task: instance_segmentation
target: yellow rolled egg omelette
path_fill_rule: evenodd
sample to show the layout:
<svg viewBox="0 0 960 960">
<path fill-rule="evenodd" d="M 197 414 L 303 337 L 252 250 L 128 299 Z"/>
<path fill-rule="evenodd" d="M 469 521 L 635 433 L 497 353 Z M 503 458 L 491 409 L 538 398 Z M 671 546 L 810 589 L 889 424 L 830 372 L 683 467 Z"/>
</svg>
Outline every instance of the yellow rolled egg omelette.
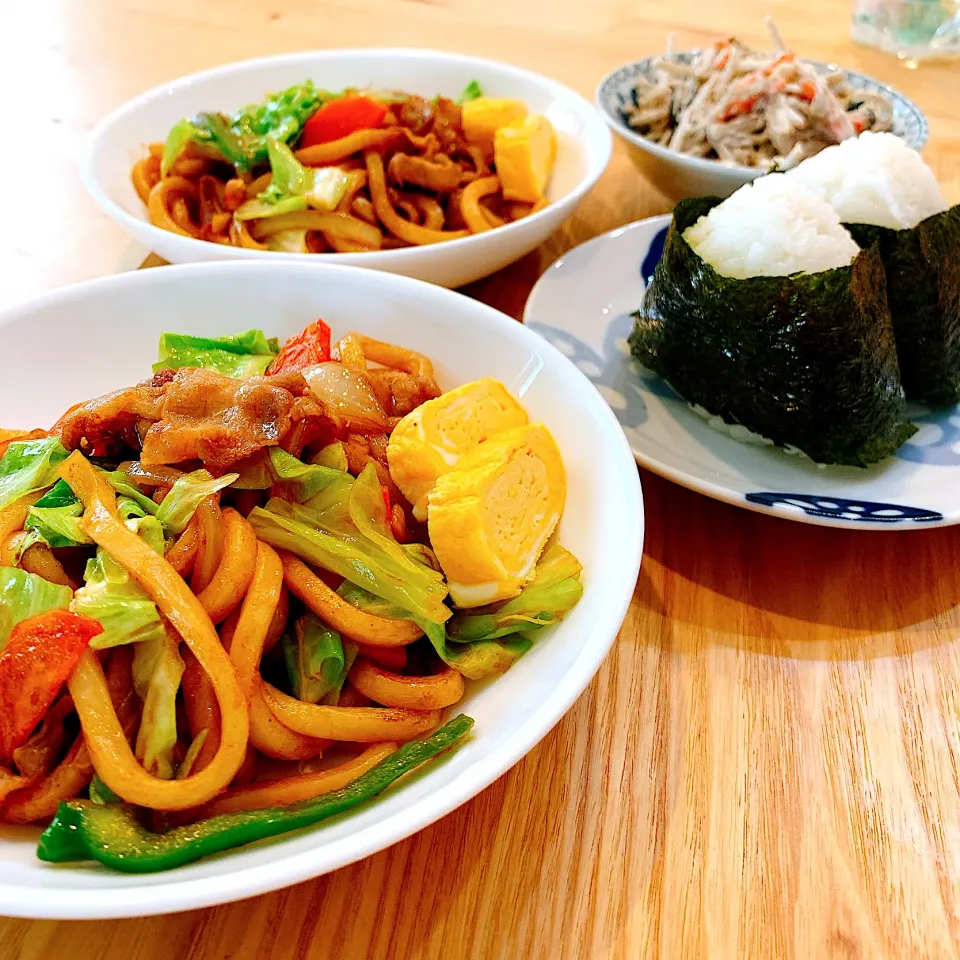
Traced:
<svg viewBox="0 0 960 960">
<path fill-rule="evenodd" d="M 401 420 L 391 434 L 387 452 L 388 465 L 392 478 L 411 505 L 415 517 L 422 522 L 427 520 L 427 498 L 438 478 L 456 467 L 461 457 L 482 442 L 502 431 L 528 423 L 528 415 L 502 383 L 491 378 L 485 378 L 465 384 L 421 405 Z"/>
<path fill-rule="evenodd" d="M 441 476 L 428 498 L 428 529 L 431 544 L 448 582 L 451 597 L 459 607 L 474 607 L 517 596 L 534 575 L 536 564 L 565 507 L 566 479 L 560 452 L 549 430 L 543 424 L 530 424 L 501 432 L 462 457 L 456 469 Z"/>
<path fill-rule="evenodd" d="M 515 597 L 534 576 L 536 564 L 563 513 L 566 491 L 566 474 L 557 444 L 544 424 L 529 424 L 527 414 L 502 383 L 488 378 L 466 384 L 420 406 L 395 426 L 387 451 L 391 475 L 419 519 L 427 521 L 431 546 L 446 577 L 452 598 L 458 607 L 474 607 Z"/>
</svg>

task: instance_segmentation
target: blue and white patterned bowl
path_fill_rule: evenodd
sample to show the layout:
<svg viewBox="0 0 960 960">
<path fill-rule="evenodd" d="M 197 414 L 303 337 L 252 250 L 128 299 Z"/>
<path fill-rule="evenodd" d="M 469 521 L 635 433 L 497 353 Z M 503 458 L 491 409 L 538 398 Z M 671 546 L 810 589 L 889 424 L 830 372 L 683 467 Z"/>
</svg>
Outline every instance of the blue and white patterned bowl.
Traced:
<svg viewBox="0 0 960 960">
<path fill-rule="evenodd" d="M 721 161 L 687 156 L 654 143 L 631 129 L 627 123 L 624 108 L 635 104 L 635 86 L 639 79 L 650 74 L 658 54 L 619 68 L 607 76 L 599 85 L 596 96 L 596 103 L 606 123 L 627 145 L 631 159 L 640 172 L 662 193 L 676 201 L 693 196 L 728 196 L 741 186 L 761 175 L 763 171 L 751 168 L 727 164 Z M 893 133 L 899 136 L 913 149 L 920 151 L 927 141 L 929 133 L 928 122 L 919 107 L 899 92 L 875 79 L 853 71 L 844 70 L 849 82 L 854 88 L 886 96 L 893 105 Z M 810 60 L 804 60 L 820 72 L 837 69 L 836 65 Z M 691 51 L 675 55 L 680 63 L 690 63 L 699 51 Z"/>
</svg>

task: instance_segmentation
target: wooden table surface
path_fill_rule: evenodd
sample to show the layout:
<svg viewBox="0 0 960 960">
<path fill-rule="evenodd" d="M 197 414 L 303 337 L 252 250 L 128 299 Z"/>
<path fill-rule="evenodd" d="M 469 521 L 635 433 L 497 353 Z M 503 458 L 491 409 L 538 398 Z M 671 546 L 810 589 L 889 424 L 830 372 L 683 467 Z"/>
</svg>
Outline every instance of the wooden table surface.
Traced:
<svg viewBox="0 0 960 960">
<path fill-rule="evenodd" d="M 665 958 L 938 958 L 960 956 L 960 540 L 952 529 L 880 534 L 815 529 L 722 506 L 645 473 L 646 555 L 630 613 L 612 653 L 584 696 L 538 748 L 479 797 L 417 836 L 352 867 L 288 890 L 229 906 L 152 919 L 89 923 L 0 921 L 0 958 L 101 960 L 341 958 Z M 315 47 L 377 45 L 433 47 L 498 58 L 543 72 L 591 97 L 599 78 L 617 65 L 662 50 L 671 32 L 679 50 L 730 33 L 763 44 L 763 14 L 772 11 L 784 36 L 802 55 L 837 61 L 893 83 L 926 109 L 933 134 L 926 154 L 954 202 L 960 199 L 960 65 L 908 69 L 891 58 L 850 43 L 846 0 L 816 0 L 665 3 L 661 0 L 215 0 L 34 0 L 5 7 L 0 79 L 6 148 L 0 152 L 0 182 L 5 185 L 0 243 L 0 307 L 61 284 L 137 266 L 144 257 L 81 191 L 75 160 L 88 129 L 111 108 L 159 82 L 232 60 Z M 531 285 L 557 254 L 599 232 L 669 208 L 639 177 L 618 148 L 607 174 L 574 218 L 538 252 L 467 291 L 518 317 Z"/>
</svg>

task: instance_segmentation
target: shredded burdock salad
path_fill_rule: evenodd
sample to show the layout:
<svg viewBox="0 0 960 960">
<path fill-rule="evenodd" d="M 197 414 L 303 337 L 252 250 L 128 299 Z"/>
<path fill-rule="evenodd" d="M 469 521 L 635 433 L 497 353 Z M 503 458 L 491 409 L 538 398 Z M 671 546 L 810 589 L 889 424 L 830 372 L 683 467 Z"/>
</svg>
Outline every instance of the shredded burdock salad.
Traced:
<svg viewBox="0 0 960 960">
<path fill-rule="evenodd" d="M 787 49 L 771 18 L 766 19 L 776 49 L 774 53 L 757 52 L 735 39 L 718 41 L 711 48 L 689 54 L 675 54 L 670 40 L 667 54 L 653 63 L 648 74 L 638 80 L 633 95 L 634 104 L 624 107 L 624 119 L 634 131 L 662 146 L 686 155 L 719 160 L 724 164 L 767 169 L 788 169 L 824 148 L 868 130 L 876 132 L 890 131 L 894 107 L 887 97 L 854 87 L 841 69 L 822 72 Z"/>
</svg>

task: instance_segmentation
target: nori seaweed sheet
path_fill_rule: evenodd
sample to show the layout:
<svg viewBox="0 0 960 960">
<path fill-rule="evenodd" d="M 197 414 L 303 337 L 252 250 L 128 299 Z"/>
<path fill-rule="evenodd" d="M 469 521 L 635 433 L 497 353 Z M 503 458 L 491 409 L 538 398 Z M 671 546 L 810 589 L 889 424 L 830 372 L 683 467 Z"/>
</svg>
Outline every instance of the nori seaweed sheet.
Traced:
<svg viewBox="0 0 960 960">
<path fill-rule="evenodd" d="M 952 405 L 960 402 L 960 205 L 930 217 L 911 229 L 899 230 L 860 224 L 844 225 L 863 249 L 878 243 L 885 266 L 888 296 L 903 386 L 908 399 L 936 405 Z"/>
<path fill-rule="evenodd" d="M 917 430 L 906 419 L 880 250 L 875 247 L 862 251 L 851 266 L 815 274 L 737 279 L 723 277 L 696 255 L 681 233 L 721 201 L 714 197 L 688 199 L 677 205 L 661 259 L 655 271 L 629 339 L 632 355 L 664 378 L 690 403 L 698 404 L 727 421 L 738 423 L 778 444 L 797 447 L 817 462 L 863 466 L 887 457 Z"/>
</svg>

